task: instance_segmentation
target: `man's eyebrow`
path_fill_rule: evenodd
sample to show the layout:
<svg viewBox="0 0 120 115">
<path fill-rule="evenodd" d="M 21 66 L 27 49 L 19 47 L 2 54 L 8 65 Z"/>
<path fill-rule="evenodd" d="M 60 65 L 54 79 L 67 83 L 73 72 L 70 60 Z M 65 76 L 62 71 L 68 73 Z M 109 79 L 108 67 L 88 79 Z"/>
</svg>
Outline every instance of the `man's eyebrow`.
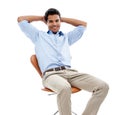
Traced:
<svg viewBox="0 0 120 115">
<path fill-rule="evenodd" d="M 54 21 L 59 21 L 61 19 L 57 19 Z"/>
<path fill-rule="evenodd" d="M 52 22 L 54 20 L 49 20 L 47 21 Z"/>
</svg>

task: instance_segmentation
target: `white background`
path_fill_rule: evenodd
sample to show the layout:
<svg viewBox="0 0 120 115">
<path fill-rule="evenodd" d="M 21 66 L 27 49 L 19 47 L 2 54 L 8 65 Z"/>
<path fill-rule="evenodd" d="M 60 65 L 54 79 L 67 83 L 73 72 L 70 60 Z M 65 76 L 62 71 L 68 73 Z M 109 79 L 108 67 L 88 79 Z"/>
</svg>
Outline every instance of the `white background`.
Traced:
<svg viewBox="0 0 120 115">
<path fill-rule="evenodd" d="M 44 13 L 48 8 L 52 7 L 56 8 L 60 11 L 62 16 L 80 19 L 85 21 L 89 24 L 81 40 L 75 44 L 71 48 L 72 62 L 72 66 L 82 72 L 88 73 L 100 78 L 108 83 L 110 87 L 109 93 L 107 97 L 103 103 L 99 111 L 98 115 L 120 115 L 120 109 L 119 111 L 120 103 L 120 95 L 119 90 L 120 84 L 119 80 L 120 76 L 120 54 L 120 36 L 119 32 L 120 24 L 120 16 L 119 0 L 56 0 L 5 0 L 0 3 L 0 115 L 50 115 L 57 109 L 56 102 L 56 96 L 48 97 L 47 93 L 41 90 L 42 86 L 41 79 L 36 71 L 33 67 L 30 62 L 30 57 L 34 52 L 34 47 L 30 40 L 22 33 L 18 26 L 17 21 L 17 17 L 21 15 L 44 15 Z M 73 111 L 77 112 L 80 115 L 84 109 L 86 104 L 88 100 L 91 96 L 91 94 L 85 91 L 78 92 L 79 93 L 72 95 L 72 101 Z M 40 29 L 47 30 L 47 26 L 40 22 L 32 23 Z M 61 26 L 61 30 L 65 31 L 69 31 L 74 27 L 64 24 Z"/>
</svg>

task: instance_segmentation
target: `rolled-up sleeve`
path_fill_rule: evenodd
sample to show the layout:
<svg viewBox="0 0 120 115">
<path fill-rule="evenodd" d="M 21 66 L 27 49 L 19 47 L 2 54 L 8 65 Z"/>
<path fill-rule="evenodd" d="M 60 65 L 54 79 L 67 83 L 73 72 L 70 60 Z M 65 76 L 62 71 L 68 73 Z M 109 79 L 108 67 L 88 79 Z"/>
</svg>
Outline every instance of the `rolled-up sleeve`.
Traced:
<svg viewBox="0 0 120 115">
<path fill-rule="evenodd" d="M 86 28 L 87 27 L 81 26 L 79 26 L 74 29 L 74 30 L 67 33 L 69 45 L 71 45 L 77 41 L 81 38 Z"/>
<path fill-rule="evenodd" d="M 25 20 L 18 23 L 18 24 L 21 29 L 25 34 L 28 38 L 30 38 L 33 43 L 35 43 L 37 41 L 39 34 L 39 30 L 32 25 L 33 24 L 27 23 L 29 22 Z"/>
</svg>

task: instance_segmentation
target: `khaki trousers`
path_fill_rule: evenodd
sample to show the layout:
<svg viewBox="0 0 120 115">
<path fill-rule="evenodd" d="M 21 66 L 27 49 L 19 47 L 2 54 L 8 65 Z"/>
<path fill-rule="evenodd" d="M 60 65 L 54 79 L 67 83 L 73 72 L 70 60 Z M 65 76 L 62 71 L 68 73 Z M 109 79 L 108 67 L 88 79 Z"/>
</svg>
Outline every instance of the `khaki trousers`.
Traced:
<svg viewBox="0 0 120 115">
<path fill-rule="evenodd" d="M 56 71 L 46 72 L 46 73 L 43 78 L 43 85 L 48 88 L 52 89 L 53 91 L 57 93 L 57 101 L 59 113 L 61 115 L 72 115 L 71 108 L 71 86 L 74 86 L 87 91 L 92 92 L 93 95 L 92 96 L 88 102 L 88 103 L 82 115 L 97 115 L 97 113 L 101 104 L 105 98 L 108 92 L 109 86 L 103 81 L 88 74 L 80 73 L 78 71 L 71 69 L 66 69 L 64 70 Z"/>
</svg>

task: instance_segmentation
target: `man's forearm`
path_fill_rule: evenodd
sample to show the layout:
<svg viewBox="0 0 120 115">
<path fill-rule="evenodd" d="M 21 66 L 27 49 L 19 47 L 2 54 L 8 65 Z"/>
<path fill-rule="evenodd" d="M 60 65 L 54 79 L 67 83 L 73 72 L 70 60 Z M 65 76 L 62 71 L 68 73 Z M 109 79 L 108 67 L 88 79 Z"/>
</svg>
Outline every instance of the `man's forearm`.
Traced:
<svg viewBox="0 0 120 115">
<path fill-rule="evenodd" d="M 19 17 L 18 17 L 17 21 L 19 22 L 25 20 L 27 20 L 29 23 L 33 21 L 44 21 L 44 17 L 42 16 L 21 16 Z"/>
<path fill-rule="evenodd" d="M 64 22 L 70 24 L 74 26 L 78 26 L 81 25 L 86 27 L 87 25 L 87 23 L 83 21 L 71 18 L 69 18 L 61 17 L 61 22 Z"/>
</svg>

